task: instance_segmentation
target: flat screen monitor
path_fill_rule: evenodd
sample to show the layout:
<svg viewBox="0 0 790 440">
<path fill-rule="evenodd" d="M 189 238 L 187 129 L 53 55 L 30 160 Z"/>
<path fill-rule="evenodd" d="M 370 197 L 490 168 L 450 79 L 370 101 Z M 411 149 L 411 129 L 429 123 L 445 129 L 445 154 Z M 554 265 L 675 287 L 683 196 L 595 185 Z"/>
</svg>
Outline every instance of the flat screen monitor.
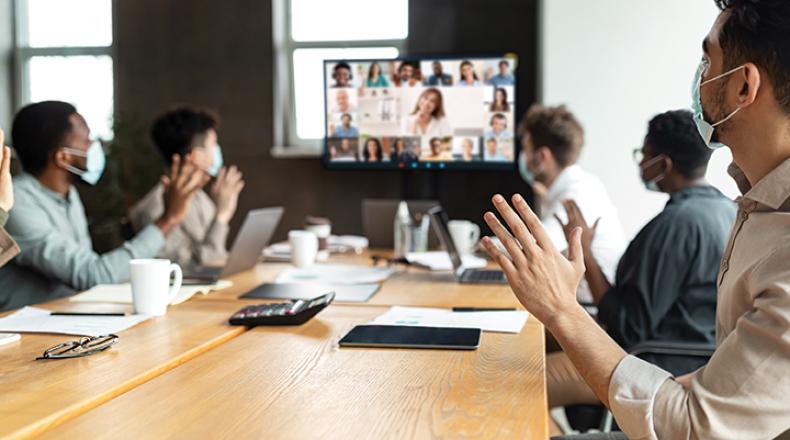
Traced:
<svg viewBox="0 0 790 440">
<path fill-rule="evenodd" d="M 324 163 L 328 168 L 341 169 L 513 169 L 518 153 L 515 138 L 515 108 L 517 60 L 511 55 L 476 57 L 343 60 L 327 60 L 324 65 L 326 133 L 324 149 Z"/>
</svg>

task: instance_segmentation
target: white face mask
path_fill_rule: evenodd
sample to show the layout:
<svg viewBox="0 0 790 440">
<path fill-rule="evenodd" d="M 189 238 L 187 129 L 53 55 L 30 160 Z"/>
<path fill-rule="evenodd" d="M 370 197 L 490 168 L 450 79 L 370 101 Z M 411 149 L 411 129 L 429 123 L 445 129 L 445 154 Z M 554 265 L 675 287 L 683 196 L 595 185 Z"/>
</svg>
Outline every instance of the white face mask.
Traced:
<svg viewBox="0 0 790 440">
<path fill-rule="evenodd" d="M 71 148 L 62 148 L 67 153 L 86 158 L 86 169 L 82 170 L 70 165 L 65 166 L 68 171 L 80 177 L 82 180 L 91 185 L 95 185 L 101 177 L 105 168 L 106 160 L 103 149 L 99 141 L 94 141 L 86 152 L 84 151 Z"/>
<path fill-rule="evenodd" d="M 716 127 L 722 124 L 730 119 L 741 110 L 740 106 L 719 122 L 711 123 L 705 121 L 703 114 L 703 110 L 700 91 L 701 87 L 723 78 L 745 67 L 746 66 L 740 66 L 715 77 L 702 82 L 702 76 L 707 66 L 707 62 L 703 58 L 697 70 L 692 88 L 692 108 L 694 115 L 694 121 L 701 136 L 710 149 L 714 149 L 721 148 L 723 144 L 716 142 L 712 142 L 713 133 Z"/>
<path fill-rule="evenodd" d="M 665 178 L 665 173 L 662 173 L 652 179 L 648 180 L 644 179 L 644 171 L 648 168 L 659 162 L 665 155 L 659 155 L 644 163 L 639 166 L 642 173 L 642 180 L 646 188 L 651 191 L 660 192 L 660 188 L 658 187 L 658 183 Z"/>
</svg>

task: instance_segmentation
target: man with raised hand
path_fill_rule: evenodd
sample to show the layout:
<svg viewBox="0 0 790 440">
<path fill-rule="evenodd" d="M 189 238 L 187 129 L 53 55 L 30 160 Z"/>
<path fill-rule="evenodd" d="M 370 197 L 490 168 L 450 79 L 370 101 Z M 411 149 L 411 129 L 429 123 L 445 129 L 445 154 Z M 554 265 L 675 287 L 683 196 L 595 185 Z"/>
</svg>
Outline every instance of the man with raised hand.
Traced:
<svg viewBox="0 0 790 440">
<path fill-rule="evenodd" d="M 693 88 L 695 119 L 703 139 L 711 146 L 728 145 L 735 159 L 730 171 L 744 194 L 738 198 L 738 215 L 719 269 L 716 327 L 717 348 L 707 365 L 688 375 L 675 377 L 660 368 L 625 353 L 576 302 L 575 289 L 585 273 L 580 227 L 572 231 L 568 258 L 555 249 L 540 222 L 520 195 L 512 196 L 513 209 L 501 195 L 494 196 L 493 203 L 511 231 L 505 228 L 491 211 L 484 218 L 512 256 L 508 258 L 487 238 L 483 245 L 505 272 L 511 287 L 522 304 L 548 328 L 597 397 L 611 409 L 619 426 L 630 439 L 678 438 L 745 439 L 790 438 L 790 256 L 790 109 L 790 3 L 785 0 L 716 0 L 722 11 L 703 43 L 704 53 Z"/>
</svg>

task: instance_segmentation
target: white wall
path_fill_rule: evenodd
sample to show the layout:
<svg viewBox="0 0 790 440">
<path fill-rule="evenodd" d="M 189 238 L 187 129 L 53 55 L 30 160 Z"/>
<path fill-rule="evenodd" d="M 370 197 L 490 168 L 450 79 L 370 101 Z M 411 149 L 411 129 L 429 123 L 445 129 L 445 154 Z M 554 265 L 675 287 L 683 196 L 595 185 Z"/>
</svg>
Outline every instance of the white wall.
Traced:
<svg viewBox="0 0 790 440">
<path fill-rule="evenodd" d="M 631 150 L 640 146 L 650 118 L 656 114 L 670 109 L 689 108 L 691 101 L 690 88 L 701 54 L 701 42 L 719 12 L 711 0 L 543 0 L 542 5 L 542 101 L 547 104 L 566 104 L 579 118 L 586 130 L 586 143 L 581 160 L 581 165 L 602 179 L 619 211 L 627 236 L 631 237 L 664 206 L 667 196 L 644 190 L 637 168 L 632 159 Z M 730 160 L 728 150 L 716 152 L 709 168 L 709 180 L 729 196 L 738 193 L 734 183 L 726 174 L 726 167 Z"/>
</svg>

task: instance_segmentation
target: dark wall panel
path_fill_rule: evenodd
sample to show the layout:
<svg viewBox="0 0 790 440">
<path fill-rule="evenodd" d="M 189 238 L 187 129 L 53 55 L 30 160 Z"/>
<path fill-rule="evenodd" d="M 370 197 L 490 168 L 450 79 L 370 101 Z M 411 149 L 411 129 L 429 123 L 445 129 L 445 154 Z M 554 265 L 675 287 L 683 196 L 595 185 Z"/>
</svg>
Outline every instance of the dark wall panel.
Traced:
<svg viewBox="0 0 790 440">
<path fill-rule="evenodd" d="M 245 174 L 247 185 L 239 203 L 242 212 L 255 207 L 285 205 L 288 209 L 276 238 L 283 239 L 288 229 L 300 226 L 306 214 L 330 216 L 338 233 L 361 233 L 360 201 L 364 198 L 398 198 L 405 189 L 412 198 L 439 197 L 452 217 L 480 221 L 491 193 L 498 192 L 530 191 L 514 172 L 454 172 L 436 176 L 423 172 L 404 175 L 397 172 L 325 171 L 317 159 L 275 159 L 268 153 L 273 141 L 273 55 L 270 1 L 236 0 L 219 2 L 208 0 L 116 0 L 114 4 L 116 91 L 116 111 L 119 119 L 142 124 L 174 103 L 187 103 L 210 107 L 218 111 L 224 119 L 219 138 L 228 163 L 236 163 Z M 407 44 L 409 53 L 497 52 L 535 46 L 535 2 L 447 0 L 412 1 L 410 5 L 410 37 Z M 534 80 L 521 78 L 520 99 L 534 100 Z M 498 23 L 497 27 L 485 30 L 481 23 Z M 239 215 L 233 222 L 237 228 L 243 216 Z M 524 14 L 523 18 L 510 17 L 515 14 Z M 527 58 L 520 54 L 522 65 Z M 514 11 L 503 15 L 502 10 Z"/>
</svg>

